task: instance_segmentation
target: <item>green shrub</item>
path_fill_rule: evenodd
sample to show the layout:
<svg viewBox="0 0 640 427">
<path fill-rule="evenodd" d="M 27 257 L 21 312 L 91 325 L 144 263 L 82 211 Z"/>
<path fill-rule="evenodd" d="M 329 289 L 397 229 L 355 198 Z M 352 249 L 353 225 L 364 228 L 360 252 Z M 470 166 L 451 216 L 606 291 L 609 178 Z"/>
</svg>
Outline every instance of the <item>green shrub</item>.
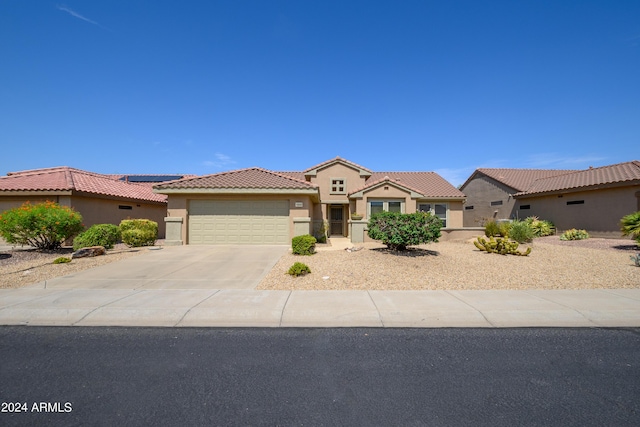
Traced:
<svg viewBox="0 0 640 427">
<path fill-rule="evenodd" d="M 630 256 L 631 260 L 634 261 L 635 265 L 638 267 L 640 267 L 640 254 L 638 254 Z"/>
<path fill-rule="evenodd" d="M 500 235 L 500 230 L 497 223 L 495 221 L 491 220 L 485 224 L 485 235 L 488 237 L 494 237 Z"/>
<path fill-rule="evenodd" d="M 399 251 L 406 250 L 407 246 L 432 242 L 436 242 L 441 235 L 441 229 L 442 223 L 440 219 L 426 212 L 419 212 L 408 214 L 404 214 L 396 212 L 380 212 L 372 216 L 368 223 L 368 236 L 375 240 L 379 240 L 390 249 Z"/>
<path fill-rule="evenodd" d="M 311 272 L 310 268 L 305 264 L 299 262 L 295 262 L 290 268 L 288 271 L 288 274 L 291 275 L 298 277 L 299 276 L 303 276 Z"/>
<path fill-rule="evenodd" d="M 131 247 L 152 246 L 154 245 L 157 239 L 158 231 L 158 224 L 154 221 L 146 219 L 130 219 L 121 221 L 120 226 L 120 230 L 122 242 Z"/>
<path fill-rule="evenodd" d="M 532 230 L 535 237 L 542 237 L 554 234 L 555 230 L 555 227 L 553 223 L 547 220 L 541 220 L 537 217 L 533 216 L 527 218 L 525 220 L 529 225 Z"/>
<path fill-rule="evenodd" d="M 528 247 L 525 252 L 518 251 L 519 242 L 510 241 L 510 239 L 497 237 L 499 238 L 490 237 L 489 241 L 480 237 L 478 237 L 474 244 L 479 250 L 488 252 L 489 253 L 495 253 L 503 255 L 512 254 L 510 255 L 527 256 L 531 253 L 531 247 Z"/>
<path fill-rule="evenodd" d="M 115 244 L 120 240 L 120 230 L 118 226 L 111 224 L 95 224 L 85 231 L 75 237 L 73 244 L 73 249 L 75 251 L 81 248 L 95 246 L 102 246 L 106 249 L 112 249 Z"/>
<path fill-rule="evenodd" d="M 510 221 L 501 221 L 497 223 L 497 224 L 499 232 L 499 235 L 505 238 L 509 237 L 510 230 L 512 226 L 513 223 Z"/>
<path fill-rule="evenodd" d="M 511 223 L 508 235 L 509 238 L 519 243 L 529 242 L 534 238 L 534 233 L 529 224 L 525 221 L 515 221 Z"/>
<path fill-rule="evenodd" d="M 36 204 L 26 203 L 19 207 L 3 212 L 0 216 L 0 236 L 6 241 L 11 244 L 29 245 L 42 250 L 51 250 L 59 248 L 65 240 L 82 231 L 82 216 L 71 208 L 48 201 L 43 203 Z"/>
<path fill-rule="evenodd" d="M 300 235 L 302 236 L 297 236 L 292 239 L 292 250 L 293 254 L 298 255 L 311 255 L 315 253 L 316 238 L 310 235 Z"/>
<path fill-rule="evenodd" d="M 573 240 L 580 240 L 587 239 L 590 237 L 586 230 L 583 230 L 571 229 L 566 231 L 560 236 L 560 240 L 566 241 Z"/>
<path fill-rule="evenodd" d="M 60 258 L 56 258 L 53 262 L 53 264 L 57 264 L 68 263 L 72 261 L 71 258 L 65 257 L 58 257 Z"/>
<path fill-rule="evenodd" d="M 624 216 L 621 221 L 621 229 L 623 236 L 630 236 L 636 239 L 637 244 L 640 246 L 640 211 Z"/>
<path fill-rule="evenodd" d="M 314 232 L 314 236 L 316 239 L 318 243 L 325 243 L 327 242 L 329 226 L 329 222 L 326 220 L 324 220 L 318 224 Z"/>
</svg>

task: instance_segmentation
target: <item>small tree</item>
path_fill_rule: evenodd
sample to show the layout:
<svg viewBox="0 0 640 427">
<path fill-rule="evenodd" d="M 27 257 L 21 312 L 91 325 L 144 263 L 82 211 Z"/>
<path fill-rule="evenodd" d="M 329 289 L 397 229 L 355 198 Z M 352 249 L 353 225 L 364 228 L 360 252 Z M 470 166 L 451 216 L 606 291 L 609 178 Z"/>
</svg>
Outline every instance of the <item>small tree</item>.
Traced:
<svg viewBox="0 0 640 427">
<path fill-rule="evenodd" d="M 48 201 L 43 203 L 35 204 L 27 202 L 21 206 L 4 212 L 0 216 L 0 234 L 8 243 L 32 246 L 42 250 L 53 250 L 61 247 L 63 241 L 82 231 L 82 216 L 71 208 Z"/>
<path fill-rule="evenodd" d="M 368 226 L 368 236 L 375 240 L 379 240 L 390 249 L 399 251 L 406 250 L 407 246 L 432 242 L 436 242 L 441 235 L 441 227 L 442 223 L 440 219 L 426 212 L 418 212 L 410 214 L 403 214 L 395 212 L 381 212 L 372 216 L 369 221 Z"/>
</svg>

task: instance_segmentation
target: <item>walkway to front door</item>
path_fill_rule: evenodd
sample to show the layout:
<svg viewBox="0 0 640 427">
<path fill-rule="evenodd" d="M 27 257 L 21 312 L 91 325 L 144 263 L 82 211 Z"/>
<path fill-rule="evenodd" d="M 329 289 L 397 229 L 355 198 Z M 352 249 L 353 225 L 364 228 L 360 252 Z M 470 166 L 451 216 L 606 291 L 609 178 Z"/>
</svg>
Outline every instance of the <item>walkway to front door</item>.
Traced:
<svg viewBox="0 0 640 427">
<path fill-rule="evenodd" d="M 330 207 L 330 235 L 344 235 L 344 207 L 340 205 L 334 205 Z"/>
</svg>

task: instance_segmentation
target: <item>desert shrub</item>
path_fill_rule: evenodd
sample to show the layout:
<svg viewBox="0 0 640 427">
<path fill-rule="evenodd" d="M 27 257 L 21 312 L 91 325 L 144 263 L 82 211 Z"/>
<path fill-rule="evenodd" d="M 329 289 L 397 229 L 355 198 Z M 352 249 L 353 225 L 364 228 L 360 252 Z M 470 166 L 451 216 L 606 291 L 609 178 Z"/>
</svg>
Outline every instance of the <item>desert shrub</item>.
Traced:
<svg viewBox="0 0 640 427">
<path fill-rule="evenodd" d="M 491 220 L 492 221 L 488 221 L 485 225 L 485 235 L 488 237 L 494 237 L 500 235 L 500 230 L 498 225 L 495 221 Z"/>
<path fill-rule="evenodd" d="M 555 227 L 553 223 L 547 220 L 541 220 L 537 217 L 533 216 L 529 217 L 524 220 L 528 223 L 534 234 L 534 237 L 542 237 L 554 234 L 555 230 Z"/>
<path fill-rule="evenodd" d="M 640 211 L 624 216 L 621 220 L 621 229 L 623 236 L 630 236 L 635 239 L 638 245 L 640 246 Z"/>
<path fill-rule="evenodd" d="M 573 240 L 580 240 L 587 239 L 590 237 L 586 230 L 583 230 L 571 229 L 566 231 L 560 236 L 560 240 L 566 241 Z"/>
<path fill-rule="evenodd" d="M 512 222 L 510 221 L 498 221 L 497 224 L 499 232 L 499 235 L 506 238 L 509 237 L 510 230 L 512 226 Z"/>
<path fill-rule="evenodd" d="M 120 240 L 120 230 L 118 226 L 111 224 L 95 224 L 74 238 L 73 247 L 74 251 L 85 247 L 98 246 L 102 246 L 106 249 L 112 249 L 114 245 Z"/>
<path fill-rule="evenodd" d="M 326 220 L 322 220 L 324 221 L 319 222 L 315 228 L 314 232 L 314 236 L 316 239 L 318 243 L 325 243 L 327 242 L 329 226 L 329 222 Z"/>
<path fill-rule="evenodd" d="M 0 236 L 10 244 L 28 245 L 43 250 L 53 250 L 62 246 L 62 242 L 83 230 L 82 216 L 71 208 L 49 201 L 37 204 L 26 203 L 19 207 L 5 211 L 0 216 Z"/>
<path fill-rule="evenodd" d="M 299 262 L 295 262 L 290 268 L 287 273 L 290 275 L 296 276 L 296 277 L 305 275 L 311 272 L 310 268 L 305 264 Z"/>
<path fill-rule="evenodd" d="M 120 230 L 122 242 L 131 247 L 152 246 L 154 245 L 158 234 L 158 224 L 154 221 L 146 219 L 130 219 L 121 221 L 119 228 Z"/>
<path fill-rule="evenodd" d="M 495 253 L 503 255 L 509 255 L 507 254 L 522 256 L 528 256 L 531 252 L 531 247 L 529 247 L 523 252 L 518 251 L 519 243 L 505 238 L 499 238 L 490 237 L 489 241 L 481 237 L 478 237 L 474 244 L 479 250 L 488 252 L 489 253 Z"/>
<path fill-rule="evenodd" d="M 439 218 L 426 212 L 419 212 L 408 214 L 404 214 L 396 212 L 380 212 L 372 216 L 368 223 L 368 234 L 372 239 L 382 241 L 389 249 L 396 250 L 406 250 L 407 246 L 432 242 L 436 242 L 441 235 L 441 230 L 442 223 Z"/>
<path fill-rule="evenodd" d="M 640 267 L 640 254 L 638 254 L 630 256 L 631 260 L 634 262 L 637 267 Z"/>
<path fill-rule="evenodd" d="M 57 264 L 68 263 L 72 261 L 71 258 L 65 257 L 58 257 L 60 258 L 56 258 L 53 262 L 53 264 Z"/>
<path fill-rule="evenodd" d="M 521 243 L 529 242 L 534 238 L 534 233 L 528 222 L 524 221 L 513 221 L 508 233 L 508 237 L 516 242 Z"/>
<path fill-rule="evenodd" d="M 315 248 L 316 238 L 310 235 L 302 235 L 292 238 L 292 250 L 293 254 L 298 255 L 311 255 L 315 253 Z"/>
</svg>

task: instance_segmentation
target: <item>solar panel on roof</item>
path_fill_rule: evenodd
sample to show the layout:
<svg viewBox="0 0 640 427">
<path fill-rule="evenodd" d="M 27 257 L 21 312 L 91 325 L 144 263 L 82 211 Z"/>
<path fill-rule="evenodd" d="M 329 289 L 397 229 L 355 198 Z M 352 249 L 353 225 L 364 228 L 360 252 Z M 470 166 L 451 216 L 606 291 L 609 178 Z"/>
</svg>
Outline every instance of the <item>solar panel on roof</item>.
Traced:
<svg viewBox="0 0 640 427">
<path fill-rule="evenodd" d="M 176 180 L 184 178 L 180 175 L 167 175 L 163 176 L 159 175 L 130 175 L 128 176 L 124 176 L 118 180 L 124 181 L 141 183 L 142 182 L 163 182 Z"/>
</svg>

